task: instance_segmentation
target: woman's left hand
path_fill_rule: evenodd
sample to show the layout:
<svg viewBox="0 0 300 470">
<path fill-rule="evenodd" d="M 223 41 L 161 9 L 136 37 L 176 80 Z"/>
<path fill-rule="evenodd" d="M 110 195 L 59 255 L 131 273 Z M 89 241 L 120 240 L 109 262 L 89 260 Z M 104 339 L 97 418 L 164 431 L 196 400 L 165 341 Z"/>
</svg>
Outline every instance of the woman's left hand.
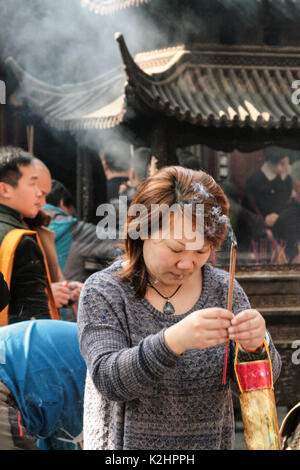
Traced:
<svg viewBox="0 0 300 470">
<path fill-rule="evenodd" d="M 262 344 L 264 340 L 266 332 L 265 320 L 260 313 L 256 310 L 252 309 L 248 309 L 241 312 L 234 317 L 231 321 L 231 325 L 228 330 L 229 335 L 229 339 L 231 339 L 238 343 L 243 347 L 248 350 L 254 351 L 259 348 Z"/>
</svg>

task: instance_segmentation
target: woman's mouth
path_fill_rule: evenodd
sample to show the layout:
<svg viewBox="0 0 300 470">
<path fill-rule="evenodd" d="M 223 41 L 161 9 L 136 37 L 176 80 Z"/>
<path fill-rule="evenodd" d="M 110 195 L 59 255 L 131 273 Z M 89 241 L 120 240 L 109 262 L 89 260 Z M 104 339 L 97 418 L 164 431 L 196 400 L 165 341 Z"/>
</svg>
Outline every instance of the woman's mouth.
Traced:
<svg viewBox="0 0 300 470">
<path fill-rule="evenodd" d="M 182 280 L 184 276 L 182 275 L 184 274 L 177 274 L 171 273 L 174 278 L 178 280 Z"/>
</svg>

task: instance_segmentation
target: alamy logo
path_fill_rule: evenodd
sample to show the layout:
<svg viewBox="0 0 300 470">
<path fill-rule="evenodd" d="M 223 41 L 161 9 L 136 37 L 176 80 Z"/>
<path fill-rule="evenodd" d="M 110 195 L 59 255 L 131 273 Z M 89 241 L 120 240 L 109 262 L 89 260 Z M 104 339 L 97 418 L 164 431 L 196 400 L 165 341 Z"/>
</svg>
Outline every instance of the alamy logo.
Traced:
<svg viewBox="0 0 300 470">
<path fill-rule="evenodd" d="M 298 105 L 300 102 L 300 80 L 295 80 L 294 82 L 293 80 L 291 87 L 296 90 L 292 93 L 291 97 L 291 100 L 293 104 Z"/>
<path fill-rule="evenodd" d="M 0 104 L 6 104 L 6 87 L 5 83 L 1 80 L 0 81 Z"/>
<path fill-rule="evenodd" d="M 294 340 L 292 344 L 292 348 L 297 350 L 292 354 L 292 363 L 296 365 L 299 365 L 300 363 L 300 340 Z"/>
<path fill-rule="evenodd" d="M 197 249 L 199 243 L 203 246 L 204 238 L 204 204 L 196 204 L 196 210 L 193 212 L 191 204 L 174 204 L 170 207 L 165 204 L 151 204 L 150 215 L 147 207 L 142 204 L 132 204 L 127 211 L 127 196 L 120 196 L 118 202 L 118 211 L 113 204 L 102 204 L 97 208 L 96 215 L 104 218 L 97 224 L 96 231 L 98 239 L 107 239 L 126 238 L 128 237 L 135 240 L 139 238 L 144 239 L 150 238 L 155 239 L 163 238 L 166 239 L 174 238 L 180 240 L 184 235 L 189 241 L 186 245 L 186 249 L 190 250 Z M 128 226 L 127 233 L 122 231 L 119 235 L 117 227 L 124 227 L 127 217 L 127 213 L 131 218 L 131 221 Z"/>
</svg>

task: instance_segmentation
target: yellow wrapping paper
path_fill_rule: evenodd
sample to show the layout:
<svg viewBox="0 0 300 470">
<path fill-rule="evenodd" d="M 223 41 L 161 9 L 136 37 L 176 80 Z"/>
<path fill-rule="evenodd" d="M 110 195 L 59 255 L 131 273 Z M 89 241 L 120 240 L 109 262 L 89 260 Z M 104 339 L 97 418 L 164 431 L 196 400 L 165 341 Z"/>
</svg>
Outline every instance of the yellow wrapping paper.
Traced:
<svg viewBox="0 0 300 470">
<path fill-rule="evenodd" d="M 248 450 L 281 450 L 281 443 L 279 433 L 275 399 L 273 389 L 265 389 L 261 390 L 250 391 L 241 393 L 240 398 L 240 403 L 244 428 L 244 435 L 246 446 Z"/>
<path fill-rule="evenodd" d="M 237 370 L 237 360 L 239 344 L 236 344 L 236 351 L 234 365 L 237 381 L 240 391 L 240 401 L 241 411 L 244 428 L 244 434 L 247 450 L 282 450 L 278 422 L 276 404 L 273 386 L 272 367 L 268 347 L 265 340 L 264 345 L 267 352 L 270 368 L 271 386 L 268 388 L 244 390 L 241 384 Z M 257 368 L 262 361 L 256 361 L 251 363 L 251 368 L 255 367 L 255 362 L 257 362 Z"/>
</svg>

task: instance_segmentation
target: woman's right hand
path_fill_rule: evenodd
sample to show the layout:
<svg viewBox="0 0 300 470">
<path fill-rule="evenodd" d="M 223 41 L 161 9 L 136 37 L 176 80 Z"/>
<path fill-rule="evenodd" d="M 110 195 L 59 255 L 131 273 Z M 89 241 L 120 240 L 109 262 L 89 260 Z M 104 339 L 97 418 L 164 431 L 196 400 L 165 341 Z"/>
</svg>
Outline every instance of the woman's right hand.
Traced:
<svg viewBox="0 0 300 470">
<path fill-rule="evenodd" d="M 190 314 L 180 321 L 165 330 L 164 335 L 165 341 L 168 347 L 176 354 L 182 354 L 185 350 L 190 349 L 204 348 L 211 347 L 224 342 L 228 340 L 228 329 L 231 325 L 231 320 L 235 317 L 233 313 L 225 309 L 219 308 L 207 308 L 209 309 L 197 310 Z"/>
</svg>

